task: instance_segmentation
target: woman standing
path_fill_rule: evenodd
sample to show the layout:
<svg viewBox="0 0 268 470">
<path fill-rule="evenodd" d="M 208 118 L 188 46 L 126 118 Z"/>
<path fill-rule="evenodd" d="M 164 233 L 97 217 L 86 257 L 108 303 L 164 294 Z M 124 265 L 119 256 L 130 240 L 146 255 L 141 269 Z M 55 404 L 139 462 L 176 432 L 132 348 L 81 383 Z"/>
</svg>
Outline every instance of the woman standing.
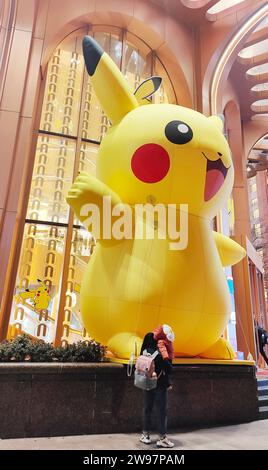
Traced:
<svg viewBox="0 0 268 470">
<path fill-rule="evenodd" d="M 174 334 L 171 328 L 167 325 L 159 325 L 154 331 L 147 334 L 144 338 L 141 350 L 141 356 L 145 352 L 149 353 L 151 356 L 157 349 L 159 353 L 154 360 L 155 362 L 155 371 L 158 377 L 156 388 L 148 391 L 144 391 L 143 426 L 143 431 L 139 441 L 146 444 L 151 444 L 150 431 L 151 433 L 151 420 L 154 404 L 156 408 L 157 420 L 157 429 L 159 434 L 159 438 L 157 442 L 157 447 L 161 447 L 170 448 L 174 447 L 174 443 L 169 440 L 166 435 L 167 429 L 168 390 L 172 389 L 171 379 L 170 378 L 172 371 L 172 361 L 174 357 L 173 343 L 174 339 Z"/>
</svg>

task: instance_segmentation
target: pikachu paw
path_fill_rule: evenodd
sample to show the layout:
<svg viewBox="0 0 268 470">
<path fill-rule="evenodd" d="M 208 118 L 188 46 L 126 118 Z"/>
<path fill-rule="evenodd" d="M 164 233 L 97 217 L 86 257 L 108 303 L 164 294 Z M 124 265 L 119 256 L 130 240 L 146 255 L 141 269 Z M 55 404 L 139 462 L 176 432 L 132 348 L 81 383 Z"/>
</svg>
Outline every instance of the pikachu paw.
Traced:
<svg viewBox="0 0 268 470">
<path fill-rule="evenodd" d="M 199 357 L 209 359 L 218 359 L 233 360 L 235 356 L 234 351 L 230 343 L 226 340 L 222 338 L 221 338 L 209 348 L 205 351 L 198 355 Z"/>
<path fill-rule="evenodd" d="M 131 354 L 135 354 L 135 356 L 139 355 L 142 344 L 142 339 L 134 334 L 125 332 L 127 333 L 119 333 L 114 336 L 108 341 L 107 346 L 109 350 L 113 353 L 115 357 L 122 359 L 130 359 Z"/>
<path fill-rule="evenodd" d="M 83 216 L 81 211 L 84 205 L 88 203 L 94 202 L 94 195 L 96 192 L 96 179 L 87 173 L 82 171 L 77 177 L 74 182 L 70 189 L 66 198 L 67 203 L 71 206 L 74 211 L 76 216 L 83 222 Z"/>
<path fill-rule="evenodd" d="M 91 189 L 90 182 L 91 182 L 90 175 L 85 172 L 81 172 L 75 180 L 70 189 L 67 196 L 67 201 L 71 206 L 75 200 L 80 199 L 84 195 L 86 195 L 86 193 L 90 192 L 90 187 Z"/>
</svg>

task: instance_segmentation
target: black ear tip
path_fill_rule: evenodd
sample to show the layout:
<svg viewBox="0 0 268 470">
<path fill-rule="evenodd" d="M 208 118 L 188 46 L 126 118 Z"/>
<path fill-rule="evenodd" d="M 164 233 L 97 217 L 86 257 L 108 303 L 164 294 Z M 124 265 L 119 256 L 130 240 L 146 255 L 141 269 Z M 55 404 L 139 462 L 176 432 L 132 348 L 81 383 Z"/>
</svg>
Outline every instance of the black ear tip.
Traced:
<svg viewBox="0 0 268 470">
<path fill-rule="evenodd" d="M 89 75 L 92 76 L 94 73 L 96 69 L 100 59 L 104 51 L 101 47 L 93 38 L 89 36 L 85 36 L 83 40 L 83 51 L 86 67 Z"/>
<path fill-rule="evenodd" d="M 162 77 L 158 76 L 153 76 L 152 79 L 153 80 L 155 84 L 161 84 L 162 82 Z"/>
<path fill-rule="evenodd" d="M 159 76 L 155 76 L 151 77 L 151 78 L 154 84 L 155 90 L 157 90 L 160 86 L 162 82 L 162 78 Z"/>
<path fill-rule="evenodd" d="M 92 37 L 87 35 L 88 36 L 84 36 L 82 44 L 83 46 L 83 51 L 84 49 L 84 48 L 93 47 L 94 47 L 94 43 L 96 42 Z"/>
</svg>

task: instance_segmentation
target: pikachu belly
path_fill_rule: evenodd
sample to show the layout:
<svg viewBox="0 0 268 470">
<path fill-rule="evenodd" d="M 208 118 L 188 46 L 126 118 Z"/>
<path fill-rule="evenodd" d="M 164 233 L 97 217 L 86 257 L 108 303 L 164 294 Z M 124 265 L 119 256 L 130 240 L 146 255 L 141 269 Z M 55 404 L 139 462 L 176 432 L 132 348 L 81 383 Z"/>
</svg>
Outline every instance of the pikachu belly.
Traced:
<svg viewBox="0 0 268 470">
<path fill-rule="evenodd" d="M 188 248 L 181 251 L 171 251 L 167 240 L 129 240 L 110 246 L 98 245 L 88 265 L 81 289 L 81 311 L 85 327 L 91 336 L 105 345 L 113 335 L 122 332 L 130 332 L 142 337 L 162 322 L 172 326 L 176 337 L 174 345 L 177 355 L 196 355 L 205 350 L 217 341 L 228 321 L 231 309 L 230 299 L 226 279 L 220 261 L 216 246 L 211 238 L 204 248 L 199 237 L 191 239 Z"/>
</svg>

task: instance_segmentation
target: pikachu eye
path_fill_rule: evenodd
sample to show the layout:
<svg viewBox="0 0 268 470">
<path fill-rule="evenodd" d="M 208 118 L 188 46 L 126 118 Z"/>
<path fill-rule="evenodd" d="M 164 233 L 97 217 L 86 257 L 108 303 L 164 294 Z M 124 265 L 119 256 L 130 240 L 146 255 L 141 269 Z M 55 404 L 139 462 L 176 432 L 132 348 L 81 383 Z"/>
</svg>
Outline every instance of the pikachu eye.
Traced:
<svg viewBox="0 0 268 470">
<path fill-rule="evenodd" d="M 191 128 L 185 123 L 181 121 L 175 120 L 168 123 L 165 128 L 165 134 L 168 140 L 173 143 L 176 144 L 184 144 L 189 142 L 193 137 L 193 132 Z"/>
</svg>

